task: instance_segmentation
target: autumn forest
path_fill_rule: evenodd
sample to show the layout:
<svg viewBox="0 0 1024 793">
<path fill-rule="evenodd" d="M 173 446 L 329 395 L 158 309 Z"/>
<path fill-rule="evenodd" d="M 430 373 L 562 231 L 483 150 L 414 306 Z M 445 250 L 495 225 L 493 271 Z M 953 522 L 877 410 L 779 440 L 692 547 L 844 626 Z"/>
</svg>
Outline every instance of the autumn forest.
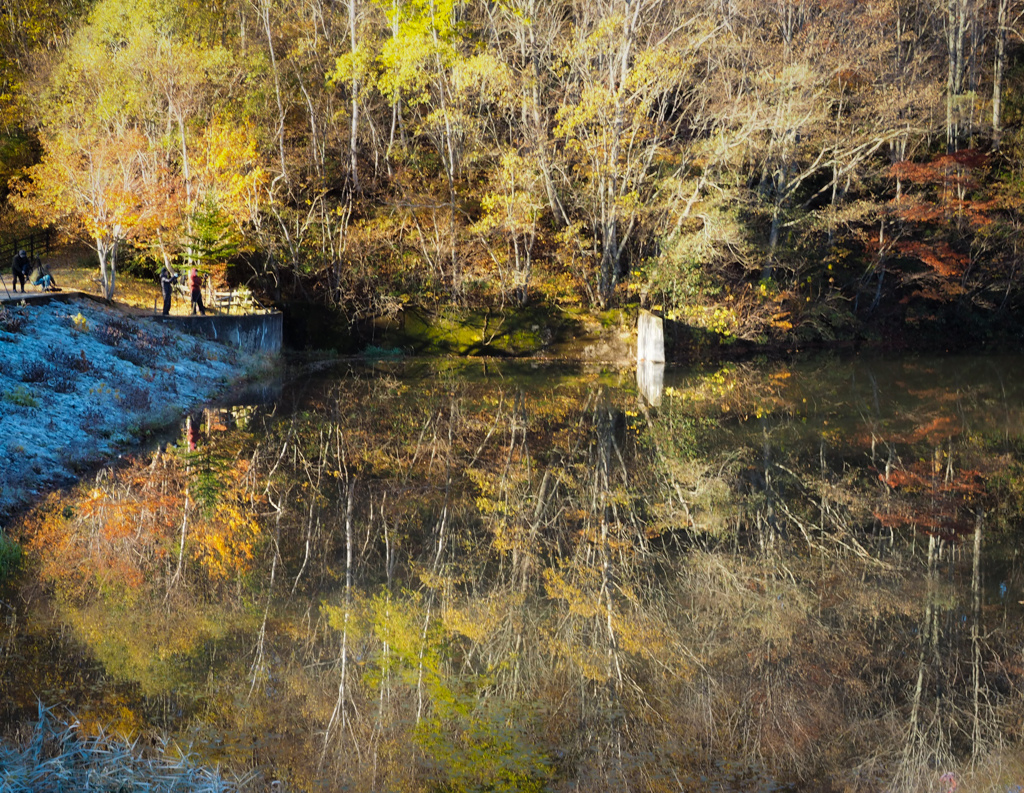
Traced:
<svg viewBox="0 0 1024 793">
<path fill-rule="evenodd" d="M 1024 224 L 1024 1 L 1014 0 L 12 0 L 0 6 L 0 243 L 44 231 L 81 260 L 107 298 L 169 266 L 249 289 L 265 304 L 324 328 L 400 323 L 473 330 L 475 356 L 428 356 L 367 344 L 351 359 L 320 351 L 277 360 L 272 375 L 149 436 L 80 471 L 64 491 L 40 492 L 0 530 L 0 790 L 403 791 L 410 793 L 566 792 L 1019 793 L 1024 785 L 1024 497 L 1024 361 L 1019 354 L 1024 288 L 1018 233 Z M 596 355 L 518 360 L 514 342 L 494 356 L 498 335 L 557 336 L 560 322 L 633 329 L 639 308 L 651 309 L 698 362 L 639 370 Z M 134 324 L 102 329 L 126 368 L 98 386 L 161 400 L 162 375 L 178 361 Z M 15 386 L 0 399 L 0 416 L 40 425 L 53 376 L 14 354 L 1 361 Z M 29 305 L 10 306 L 2 330 L 24 352 Z M 194 343 L 187 357 L 228 363 L 239 356 Z M 69 346 L 89 332 L 82 315 L 63 317 Z M 83 350 L 61 351 L 66 368 L 90 365 Z M 114 432 L 98 411 L 89 437 Z"/>
<path fill-rule="evenodd" d="M 453 0 L 144 0 L 17 1 L 5 5 L 2 56 L 8 235 L 45 225 L 90 242 L 106 294 L 114 294 L 119 267 L 154 273 L 163 262 L 188 263 L 250 286 L 277 304 L 299 302 L 339 309 L 347 318 L 394 315 L 408 305 L 511 310 L 526 303 L 592 308 L 644 304 L 714 340 L 794 343 L 890 332 L 985 337 L 1015 325 L 1021 298 L 1017 233 L 1020 226 L 1021 76 L 1017 63 L 1020 5 L 1014 0 L 720 0 L 629 0 L 457 2 Z"/>
</svg>

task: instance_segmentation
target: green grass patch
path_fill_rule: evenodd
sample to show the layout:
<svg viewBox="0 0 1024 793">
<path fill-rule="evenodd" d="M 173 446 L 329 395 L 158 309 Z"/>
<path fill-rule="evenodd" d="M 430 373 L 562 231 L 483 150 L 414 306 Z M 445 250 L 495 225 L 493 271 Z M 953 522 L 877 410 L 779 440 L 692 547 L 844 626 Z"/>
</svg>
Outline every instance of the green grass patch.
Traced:
<svg viewBox="0 0 1024 793">
<path fill-rule="evenodd" d="M 38 401 L 30 390 L 24 386 L 19 386 L 10 391 L 4 392 L 3 396 L 4 400 L 12 404 L 24 407 L 37 408 L 39 405 Z"/>
</svg>

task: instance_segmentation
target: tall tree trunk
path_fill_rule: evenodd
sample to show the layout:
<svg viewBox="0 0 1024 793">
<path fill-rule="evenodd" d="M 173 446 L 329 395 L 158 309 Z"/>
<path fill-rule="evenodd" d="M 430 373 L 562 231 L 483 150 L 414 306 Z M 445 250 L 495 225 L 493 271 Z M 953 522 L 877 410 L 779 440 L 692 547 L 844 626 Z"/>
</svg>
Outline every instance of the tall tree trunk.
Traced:
<svg viewBox="0 0 1024 793">
<path fill-rule="evenodd" d="M 109 240 L 104 237 L 95 237 L 95 247 L 100 267 L 100 280 L 103 297 L 109 300 L 113 298 L 116 286 L 116 265 L 117 239 Z"/>
<path fill-rule="evenodd" d="M 291 182 L 287 170 L 284 143 L 285 113 L 282 99 L 279 73 L 273 41 L 272 30 L 270 22 L 270 0 L 257 0 L 256 9 L 260 16 L 266 37 L 274 84 L 276 102 L 278 110 L 278 123 L 276 136 L 278 141 L 281 175 L 290 193 L 291 189 Z"/>
<path fill-rule="evenodd" d="M 449 109 L 448 83 L 440 57 L 440 45 L 436 15 L 436 6 L 434 0 L 430 0 L 429 8 L 431 29 L 435 51 L 435 64 L 437 69 L 439 106 L 444 122 L 444 140 L 438 148 L 444 166 L 449 192 L 449 229 L 451 289 L 453 298 L 458 298 L 461 293 L 461 276 L 459 264 L 457 238 L 457 212 L 458 202 L 454 182 L 463 155 L 457 152 Z"/>
<path fill-rule="evenodd" d="M 600 270 L 600 299 L 603 306 L 608 306 L 618 282 L 622 250 L 619 243 L 618 226 L 618 199 L 621 186 L 619 182 L 618 165 L 622 147 L 621 138 L 624 126 L 624 88 L 630 73 L 630 57 L 640 13 L 644 5 L 644 0 L 635 0 L 630 8 L 630 0 L 624 0 L 624 13 L 622 39 L 617 58 L 610 59 L 608 68 L 609 90 L 614 96 L 613 118 L 611 134 L 611 148 L 606 160 L 607 176 L 601 176 L 601 224 L 602 256 Z"/>
<path fill-rule="evenodd" d="M 965 42 L 969 20 L 967 6 L 970 0 L 947 0 L 946 20 L 947 68 L 946 127 L 947 151 L 951 153 L 959 149 L 965 133 L 961 116 L 961 104 L 964 92 L 965 60 Z"/>
<path fill-rule="evenodd" d="M 529 59 L 532 71 L 532 80 L 529 94 L 538 161 L 540 167 L 549 204 L 556 227 L 566 226 L 568 222 L 565 210 L 555 188 L 551 170 L 548 149 L 548 130 L 541 109 L 540 97 L 541 83 L 541 73 L 534 21 L 537 17 L 537 9 L 536 0 L 530 0 L 529 13 L 531 24 L 527 25 L 529 48 Z"/>
<path fill-rule="evenodd" d="M 992 143 L 993 149 L 999 149 L 1002 135 L 1001 107 L 1002 103 L 1002 86 L 1006 56 L 1006 26 L 1009 0 L 996 0 L 997 10 L 997 15 L 995 37 L 995 49 L 993 75 L 992 106 Z"/>
<path fill-rule="evenodd" d="M 350 173 L 350 182 L 353 193 L 358 193 L 360 189 L 358 176 L 357 159 L 359 111 L 359 90 L 358 71 L 354 62 L 351 83 L 351 124 L 349 145 Z M 357 12 L 356 0 L 349 0 L 349 25 L 350 47 L 354 61 L 356 56 L 357 48 L 357 28 L 356 24 Z"/>
</svg>

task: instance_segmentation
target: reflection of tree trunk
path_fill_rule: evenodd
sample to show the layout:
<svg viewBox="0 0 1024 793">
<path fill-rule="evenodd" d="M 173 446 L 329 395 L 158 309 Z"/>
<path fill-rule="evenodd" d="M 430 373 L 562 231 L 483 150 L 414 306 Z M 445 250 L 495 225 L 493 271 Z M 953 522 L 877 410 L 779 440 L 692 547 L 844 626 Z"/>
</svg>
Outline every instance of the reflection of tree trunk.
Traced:
<svg viewBox="0 0 1024 793">
<path fill-rule="evenodd" d="M 417 679 L 416 692 L 417 702 L 415 723 L 419 725 L 423 716 L 424 700 L 424 680 L 426 647 L 432 613 L 432 603 L 427 607 L 420 639 L 420 647 L 417 664 Z"/>
<path fill-rule="evenodd" d="M 189 491 L 187 483 L 186 485 L 180 539 L 179 551 L 176 569 L 168 588 L 168 594 L 173 587 L 178 581 L 181 574 L 187 530 L 189 507 Z"/>
<path fill-rule="evenodd" d="M 527 538 L 524 556 L 524 562 L 520 567 L 518 577 L 520 582 L 519 591 L 524 594 L 527 592 L 529 582 L 528 578 L 533 559 L 536 555 L 535 546 L 548 495 L 548 486 L 552 476 L 552 470 L 549 466 L 544 472 L 538 494 Z M 554 485 L 557 489 L 558 480 L 556 476 Z"/>
<path fill-rule="evenodd" d="M 828 470 L 826 462 L 826 445 L 824 437 L 822 437 L 819 446 L 819 461 L 821 476 L 821 489 L 819 511 L 820 509 L 820 530 L 824 533 L 826 514 L 828 506 L 827 495 Z"/>
<path fill-rule="evenodd" d="M 974 756 L 978 756 L 981 750 L 980 695 L 981 671 L 981 648 L 980 637 L 981 601 L 980 586 L 981 582 L 980 565 L 984 513 L 980 511 L 977 517 L 974 535 L 974 548 L 972 576 L 973 618 L 971 635 L 973 662 L 972 677 L 973 699 L 973 724 L 972 747 Z"/>
<path fill-rule="evenodd" d="M 768 429 L 767 418 L 761 419 L 763 437 L 762 454 L 762 459 L 765 499 L 765 506 L 763 516 L 759 516 L 759 537 L 762 552 L 767 552 L 775 548 L 777 518 L 775 511 L 772 452 Z"/>
<path fill-rule="evenodd" d="M 432 576 L 436 578 L 440 569 L 446 541 L 445 535 L 449 512 L 449 506 L 453 481 L 453 469 L 451 451 L 454 444 L 453 430 L 457 423 L 456 405 L 454 401 L 450 405 L 448 428 L 446 464 L 446 481 L 444 498 L 436 529 L 437 539 L 437 546 L 431 570 Z M 431 586 L 421 633 L 417 664 L 417 701 L 416 724 L 420 723 L 423 715 L 424 703 L 424 678 L 426 670 L 425 664 L 429 631 L 436 594 L 436 588 Z M 433 442 L 435 448 L 439 445 L 436 429 Z"/>
<path fill-rule="evenodd" d="M 376 731 L 380 732 L 383 728 L 383 715 L 386 687 L 389 680 L 390 663 L 389 658 L 389 644 L 386 639 L 382 641 L 381 656 L 381 673 L 380 680 L 378 709 Z M 392 560 L 393 556 L 393 544 L 389 535 L 387 523 L 384 517 L 384 504 L 382 499 L 381 510 L 381 518 L 384 534 L 386 554 L 385 559 L 388 579 L 387 584 L 385 611 L 385 623 L 390 625 L 390 600 L 393 584 L 392 578 L 393 570 Z"/>
<path fill-rule="evenodd" d="M 292 594 L 296 592 L 299 583 L 308 565 L 312 550 L 312 546 L 314 526 L 314 517 L 315 499 L 311 499 L 309 510 L 309 514 L 306 523 L 304 546 L 304 554 L 303 561 L 293 583 Z"/>
<path fill-rule="evenodd" d="M 608 677 L 617 681 L 617 685 L 621 686 L 623 678 L 618 654 L 614 615 L 615 572 L 610 547 L 609 529 L 611 524 L 618 524 L 618 513 L 614 503 L 612 478 L 611 474 L 616 458 L 621 458 L 616 437 L 616 413 L 609 405 L 603 404 L 599 407 L 598 420 L 599 435 L 597 444 L 598 458 L 595 465 L 594 490 L 592 501 L 594 513 L 600 522 L 600 540 L 599 552 L 601 571 L 601 588 L 599 597 L 603 604 L 605 625 L 607 636 Z"/>
<path fill-rule="evenodd" d="M 926 665 L 926 659 L 929 649 L 929 639 L 932 629 L 934 601 L 936 595 L 937 575 L 936 561 L 937 543 L 935 535 L 929 535 L 927 563 L 928 569 L 925 614 L 921 628 L 920 649 L 917 678 L 914 690 L 910 720 L 910 741 L 908 745 L 908 749 L 917 743 L 920 736 L 919 720 L 923 694 Z"/>
<path fill-rule="evenodd" d="M 353 572 L 352 574 L 353 548 L 352 526 L 353 498 L 355 487 L 355 478 L 348 483 L 345 518 L 346 567 L 345 584 L 345 610 L 343 620 L 341 654 L 341 670 L 336 703 L 325 732 L 323 752 L 321 756 L 321 763 L 326 752 L 333 726 L 340 718 L 340 730 L 344 731 L 346 724 L 345 700 L 347 665 L 347 634 L 351 607 Z"/>
</svg>

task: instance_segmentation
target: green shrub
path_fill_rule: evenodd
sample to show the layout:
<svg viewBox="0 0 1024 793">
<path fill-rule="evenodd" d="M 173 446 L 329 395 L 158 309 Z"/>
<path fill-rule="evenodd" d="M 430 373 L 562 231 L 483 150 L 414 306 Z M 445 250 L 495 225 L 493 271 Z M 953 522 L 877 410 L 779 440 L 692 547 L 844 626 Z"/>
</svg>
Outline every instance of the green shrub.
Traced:
<svg viewBox="0 0 1024 793">
<path fill-rule="evenodd" d="M 38 407 L 38 401 L 34 396 L 31 390 L 23 386 L 19 386 L 14 389 L 3 394 L 4 400 L 16 405 L 33 408 Z"/>
</svg>

